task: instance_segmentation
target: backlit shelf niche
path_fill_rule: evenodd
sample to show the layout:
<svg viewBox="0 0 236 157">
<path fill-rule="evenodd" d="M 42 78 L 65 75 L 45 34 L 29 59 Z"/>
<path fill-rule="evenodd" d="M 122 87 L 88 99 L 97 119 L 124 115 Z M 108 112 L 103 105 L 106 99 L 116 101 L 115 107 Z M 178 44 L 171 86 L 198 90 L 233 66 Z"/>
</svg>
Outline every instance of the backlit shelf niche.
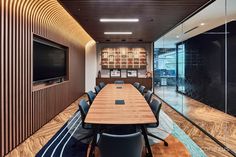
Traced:
<svg viewBox="0 0 236 157">
<path fill-rule="evenodd" d="M 101 54 L 101 63 L 102 69 L 146 69 L 147 64 L 146 59 L 146 50 L 143 48 L 103 48 Z"/>
</svg>

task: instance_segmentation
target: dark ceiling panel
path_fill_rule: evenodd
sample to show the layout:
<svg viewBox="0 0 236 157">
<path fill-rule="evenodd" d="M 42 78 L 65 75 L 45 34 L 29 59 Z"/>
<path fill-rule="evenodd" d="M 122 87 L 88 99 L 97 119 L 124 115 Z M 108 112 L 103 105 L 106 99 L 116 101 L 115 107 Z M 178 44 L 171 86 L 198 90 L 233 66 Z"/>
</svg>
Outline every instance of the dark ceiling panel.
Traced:
<svg viewBox="0 0 236 157">
<path fill-rule="evenodd" d="M 124 39 L 128 42 L 138 42 L 140 39 L 144 42 L 153 42 L 167 32 L 185 18 L 205 4 L 211 0 L 81 0 L 58 0 L 65 8 L 81 25 L 96 41 L 101 42 L 106 42 L 108 39 L 112 42 L 120 42 Z M 140 22 L 136 23 L 102 23 L 98 20 L 101 18 L 138 18 Z M 130 31 L 134 33 L 131 35 L 104 35 L 104 32 L 108 32 L 111 31 Z"/>
</svg>

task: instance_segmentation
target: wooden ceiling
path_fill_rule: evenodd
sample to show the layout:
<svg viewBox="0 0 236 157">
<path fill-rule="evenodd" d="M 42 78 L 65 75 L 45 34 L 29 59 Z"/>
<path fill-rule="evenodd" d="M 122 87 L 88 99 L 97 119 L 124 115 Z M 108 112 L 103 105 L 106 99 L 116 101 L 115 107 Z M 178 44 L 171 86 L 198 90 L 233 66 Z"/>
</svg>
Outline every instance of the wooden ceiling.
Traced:
<svg viewBox="0 0 236 157">
<path fill-rule="evenodd" d="M 211 1 L 212 0 L 58 0 L 64 7 L 80 24 L 91 36 L 95 41 L 100 42 L 152 42 L 154 41 L 166 33 L 184 19 L 202 6 Z M 138 18 L 140 22 L 136 23 L 102 23 L 98 20 L 101 18 Z M 119 32 L 120 31 L 124 32 L 129 31 L 134 33 L 131 35 L 104 35 L 104 32 L 109 32 L 111 31 Z"/>
</svg>

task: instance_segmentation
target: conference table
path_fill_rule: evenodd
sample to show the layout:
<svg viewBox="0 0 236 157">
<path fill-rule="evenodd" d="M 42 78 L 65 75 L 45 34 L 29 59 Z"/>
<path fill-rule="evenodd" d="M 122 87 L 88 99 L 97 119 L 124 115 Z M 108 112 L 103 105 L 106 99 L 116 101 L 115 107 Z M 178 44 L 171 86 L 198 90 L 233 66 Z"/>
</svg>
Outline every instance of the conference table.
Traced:
<svg viewBox="0 0 236 157">
<path fill-rule="evenodd" d="M 139 91 L 131 84 L 107 84 L 97 95 L 92 104 L 89 110 L 85 119 L 85 123 L 87 123 L 99 126 L 100 125 L 123 125 L 123 124 L 140 126 L 145 140 L 145 144 L 147 149 L 147 155 L 152 157 L 152 154 L 147 135 L 145 127 L 146 124 L 152 124 L 157 122 L 156 118 L 148 104 L 145 99 Z"/>
</svg>

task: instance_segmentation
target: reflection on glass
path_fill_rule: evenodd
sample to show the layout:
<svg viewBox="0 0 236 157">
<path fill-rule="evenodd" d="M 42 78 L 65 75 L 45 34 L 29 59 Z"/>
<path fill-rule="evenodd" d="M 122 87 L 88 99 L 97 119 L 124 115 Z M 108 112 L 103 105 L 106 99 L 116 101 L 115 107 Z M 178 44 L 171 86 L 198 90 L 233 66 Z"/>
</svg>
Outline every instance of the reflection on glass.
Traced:
<svg viewBox="0 0 236 157">
<path fill-rule="evenodd" d="M 176 43 L 177 43 L 181 44 L 182 32 L 182 27 L 181 26 L 169 34 L 166 35 L 155 42 L 154 53 L 154 93 L 158 95 L 161 99 L 165 100 L 167 103 L 171 104 L 175 104 L 173 107 L 177 110 L 182 113 L 184 111 L 182 103 L 184 97 L 180 94 L 176 93 L 177 89 L 177 80 L 176 82 L 178 68 L 177 70 L 177 52 Z M 182 50 L 179 50 L 179 51 L 181 55 Z M 180 70 L 178 71 L 183 72 L 182 68 L 181 71 Z"/>
<path fill-rule="evenodd" d="M 219 141 L 231 149 L 236 152 L 236 137 L 234 133 L 236 130 L 236 81 L 236 10 L 236 0 L 216 0 L 199 12 L 188 19 L 156 41 L 154 45 L 154 93 L 183 115 L 187 117 Z M 211 147 L 212 151 L 219 151 L 214 149 L 218 149 Z"/>
<path fill-rule="evenodd" d="M 180 92 L 185 93 L 185 45 L 183 44 L 178 44 L 177 47 L 177 70 L 178 68 L 177 73 L 177 91 Z"/>
<path fill-rule="evenodd" d="M 155 70 L 156 77 L 155 78 L 155 84 L 159 86 L 175 86 L 176 84 L 175 77 L 176 79 L 176 50 L 173 48 L 164 49 L 160 48 L 161 49 L 156 49 L 156 54 L 155 52 L 156 57 L 154 62 L 157 63 L 154 70 Z"/>
</svg>

